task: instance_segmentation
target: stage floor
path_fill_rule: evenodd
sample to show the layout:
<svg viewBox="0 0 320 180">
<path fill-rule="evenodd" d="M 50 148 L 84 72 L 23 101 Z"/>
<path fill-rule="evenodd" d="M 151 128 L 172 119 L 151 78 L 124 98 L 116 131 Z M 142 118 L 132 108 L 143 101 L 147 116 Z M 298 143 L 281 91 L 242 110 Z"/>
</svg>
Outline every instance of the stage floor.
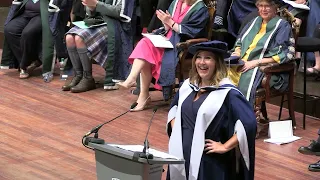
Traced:
<svg viewBox="0 0 320 180">
<path fill-rule="evenodd" d="M 56 75 L 54 81 L 45 84 L 39 76 L 24 80 L 18 79 L 18 70 L 0 70 L 0 136 L 0 160 L 0 180 L 44 180 L 59 179 L 90 180 L 96 179 L 96 174 L 94 152 L 82 146 L 81 141 L 82 136 L 93 127 L 120 114 L 128 109 L 131 104 L 136 99 L 135 95 L 130 94 L 128 90 L 104 91 L 101 86 L 97 89 L 84 93 L 76 94 L 61 91 L 61 87 L 65 82 Z M 309 144 L 311 139 L 317 139 L 317 131 L 320 126 L 320 121 L 307 118 L 307 129 L 303 131 L 301 114 L 296 113 L 298 127 L 294 134 L 303 138 L 293 143 L 279 146 L 262 142 L 265 136 L 256 140 L 256 156 L 255 179 L 297 179 L 310 180 L 319 178 L 320 174 L 306 170 L 309 164 L 318 161 L 320 157 L 301 155 L 297 150 L 300 146 Z M 164 104 L 160 92 L 152 92 L 152 103 L 150 109 L 140 112 L 130 113 L 109 124 L 105 125 L 99 132 L 99 136 L 104 138 L 106 142 L 122 144 L 142 144 L 144 139 L 153 106 Z M 152 125 L 149 136 L 150 147 L 165 151 L 167 150 L 168 138 L 165 132 L 165 128 L 168 106 L 161 106 L 157 112 Z M 94 65 L 95 80 L 103 80 L 104 72 L 100 67 Z M 270 117 L 275 119 L 279 107 L 268 105 Z M 288 114 L 286 110 L 284 117 Z M 39 69 L 36 74 L 40 74 Z"/>
</svg>

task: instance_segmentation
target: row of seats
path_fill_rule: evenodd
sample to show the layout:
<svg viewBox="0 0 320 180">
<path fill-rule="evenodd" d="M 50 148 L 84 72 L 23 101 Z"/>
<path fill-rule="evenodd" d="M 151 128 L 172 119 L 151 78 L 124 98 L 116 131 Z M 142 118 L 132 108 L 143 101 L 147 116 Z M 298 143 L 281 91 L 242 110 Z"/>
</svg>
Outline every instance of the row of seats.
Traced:
<svg viewBox="0 0 320 180">
<path fill-rule="evenodd" d="M 41 5 L 40 1 L 37 9 L 32 9 L 36 7 L 30 3 L 25 4 L 28 10 L 34 10 L 38 13 L 44 13 L 43 8 L 49 9 L 48 13 L 49 21 L 41 18 L 42 33 L 43 37 L 41 45 L 42 49 L 41 59 L 43 66 L 43 75 L 46 81 L 50 81 L 52 77 L 52 68 L 55 61 L 55 57 L 54 52 L 57 52 L 58 56 L 62 57 L 66 57 L 66 48 L 60 48 L 64 47 L 63 43 L 66 22 L 70 19 L 69 14 L 71 10 L 72 1 L 68 0 L 54 0 L 55 5 L 45 4 Z M 293 120 L 295 126 L 295 121 L 293 107 L 293 79 L 295 64 L 291 61 L 288 63 L 282 64 L 272 63 L 267 66 L 260 67 L 260 71 L 265 74 L 262 84 L 256 91 L 254 100 L 255 108 L 258 113 L 262 110 L 265 119 L 268 119 L 263 104 L 272 97 L 280 95 L 283 96 L 287 94 L 288 98 L 290 115 Z M 208 32 L 206 39 L 198 39 L 188 40 L 185 42 L 177 44 L 177 49 L 182 50 L 179 55 L 179 59 L 177 69 L 179 81 L 183 81 L 186 77 L 186 72 L 190 69 L 187 65 L 189 61 L 187 50 L 190 45 L 201 42 L 212 40 L 220 34 L 225 34 L 226 31 L 218 31 L 216 26 L 218 22 L 216 18 L 218 13 L 219 7 L 221 7 L 221 1 L 207 0 L 205 2 L 208 8 L 209 19 L 206 27 Z M 4 67 L 15 68 L 19 67 L 21 69 L 20 78 L 28 78 L 29 74 L 26 68 L 29 64 L 29 71 L 34 68 L 40 66 L 39 61 L 31 62 L 23 62 L 28 58 L 16 56 L 20 53 L 16 51 L 18 46 L 13 46 L 13 41 L 4 41 L 9 46 L 5 46 L 1 66 Z M 127 59 L 129 56 L 130 47 L 123 57 L 115 57 L 110 60 L 104 60 L 104 62 L 97 62 L 105 68 L 107 73 L 105 82 L 104 82 L 106 89 L 118 89 L 112 79 L 124 80 L 125 76 L 122 74 L 115 78 L 114 66 L 126 66 L 123 68 L 128 68 L 127 64 L 123 62 L 117 64 L 116 59 Z M 287 89 L 279 91 L 271 88 L 270 83 L 272 76 L 276 73 L 289 74 L 289 84 Z M 131 4 L 129 19 L 120 19 L 116 21 L 109 20 L 109 22 L 123 22 L 128 23 L 130 20 L 130 31 L 121 25 L 124 33 L 128 33 L 130 40 L 127 42 L 133 46 L 133 30 L 136 26 L 135 5 Z M 298 37 L 300 25 L 295 17 L 283 7 L 280 15 L 290 22 L 295 33 L 294 38 Z M 22 1 L 14 0 L 5 25 L 8 31 L 8 24 L 17 17 L 15 14 L 21 10 Z M 258 15 L 253 12 L 249 14 L 248 18 L 245 22 L 252 22 L 252 17 Z M 164 94 L 166 100 L 171 99 L 173 91 L 168 91 L 171 93 Z M 122 46 L 115 41 L 113 45 L 117 49 Z M 51 32 L 54 36 L 50 39 L 47 35 Z M 88 90 L 93 89 L 93 85 L 91 88 L 79 91 L 82 92 Z M 30 19 L 34 12 L 29 11 Z M 104 63 L 106 62 L 112 62 L 111 66 Z M 50 43 L 43 43 L 44 40 L 48 40 Z M 112 37 L 109 30 L 108 38 Z M 27 38 L 24 42 L 31 42 Z M 257 115 L 258 120 L 260 120 L 260 115 Z M 217 26 L 223 30 L 223 26 Z M 62 51 L 65 55 L 59 55 Z M 10 50 L 11 48 L 11 53 L 5 53 Z M 129 73 L 128 69 L 123 72 Z M 11 61 L 16 58 L 18 61 Z M 118 53 L 117 56 L 124 54 Z M 70 90 L 69 85 L 66 89 Z M 90 54 L 90 51 L 84 51 Z M 108 55 L 108 58 L 113 56 Z M 171 25 L 173 29 L 174 24 Z M 56 51 L 53 50 L 55 46 Z M 306 51 L 302 48 L 302 50 L 300 51 Z M 69 56 L 71 51 L 70 49 Z"/>
</svg>

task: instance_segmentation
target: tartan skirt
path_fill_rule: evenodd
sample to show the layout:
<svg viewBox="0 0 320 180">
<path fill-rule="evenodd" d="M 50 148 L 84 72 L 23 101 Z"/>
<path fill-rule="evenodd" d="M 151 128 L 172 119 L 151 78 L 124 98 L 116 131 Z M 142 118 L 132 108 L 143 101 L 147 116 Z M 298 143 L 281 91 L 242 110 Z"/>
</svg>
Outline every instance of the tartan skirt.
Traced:
<svg viewBox="0 0 320 180">
<path fill-rule="evenodd" d="M 101 26 L 93 28 L 83 29 L 80 28 L 76 26 L 72 27 L 66 34 L 68 34 L 77 35 L 81 37 L 86 45 L 88 52 L 88 57 L 93 60 L 97 62 L 98 64 L 102 66 L 105 62 L 107 58 L 108 54 L 108 49 L 107 51 L 108 43 L 107 45 L 108 31 L 106 24 L 105 26 Z"/>
</svg>

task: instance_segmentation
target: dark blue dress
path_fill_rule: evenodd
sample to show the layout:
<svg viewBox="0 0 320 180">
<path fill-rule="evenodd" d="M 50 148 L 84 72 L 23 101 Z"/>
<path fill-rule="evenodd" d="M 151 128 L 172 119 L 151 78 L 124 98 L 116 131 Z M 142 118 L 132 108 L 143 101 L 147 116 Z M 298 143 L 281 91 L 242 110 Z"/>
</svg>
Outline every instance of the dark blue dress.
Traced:
<svg viewBox="0 0 320 180">
<path fill-rule="evenodd" d="M 255 123 L 252 123 L 252 119 L 255 119 L 253 112 L 249 104 L 239 92 L 235 90 L 230 90 L 222 106 L 216 116 L 207 129 L 205 133 L 205 139 L 210 139 L 214 141 L 224 143 L 230 139 L 234 134 L 235 122 L 240 119 L 242 122 L 246 130 L 248 129 L 247 135 L 249 143 L 249 151 L 251 151 L 250 160 L 250 167 L 254 167 L 254 148 L 255 130 L 251 131 L 249 129 L 255 129 Z M 236 156 L 236 148 L 223 154 L 214 153 L 208 154 L 203 153 L 202 156 L 199 169 L 198 180 L 209 180 L 252 179 L 254 170 L 247 170 L 245 166 L 244 160 L 240 155 Z M 198 111 L 200 107 L 212 90 L 206 90 L 195 102 L 194 99 L 197 95 L 197 91 L 192 91 L 183 102 L 181 108 L 181 121 L 183 153 L 185 161 L 185 165 L 186 179 L 188 179 L 190 162 L 191 150 L 193 137 Z M 179 97 L 179 93 L 178 92 L 172 105 L 176 102 Z M 166 179 L 170 179 L 169 174 L 169 172 Z"/>
</svg>

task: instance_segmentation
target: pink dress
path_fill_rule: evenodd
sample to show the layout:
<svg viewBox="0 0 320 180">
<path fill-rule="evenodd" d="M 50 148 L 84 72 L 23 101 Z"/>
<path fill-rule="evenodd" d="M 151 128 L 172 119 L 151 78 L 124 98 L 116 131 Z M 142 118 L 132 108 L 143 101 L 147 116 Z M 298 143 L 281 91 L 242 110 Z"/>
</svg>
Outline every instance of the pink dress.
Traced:
<svg viewBox="0 0 320 180">
<path fill-rule="evenodd" d="M 132 53 L 128 59 L 129 63 L 133 64 L 134 59 L 142 59 L 152 64 L 152 69 L 151 71 L 152 75 L 156 80 L 155 86 L 153 86 L 157 89 L 161 89 L 161 85 L 160 87 L 157 83 L 160 75 L 161 67 L 162 57 L 164 53 L 164 48 L 158 48 L 153 45 L 151 41 L 147 38 L 142 38 L 138 43 Z M 183 11 L 181 11 L 182 3 L 183 2 L 179 1 L 176 7 L 176 10 L 172 19 L 178 24 L 180 24 L 191 6 L 187 6 Z M 170 29 L 166 36 L 169 40 L 172 34 L 172 29 Z"/>
</svg>

